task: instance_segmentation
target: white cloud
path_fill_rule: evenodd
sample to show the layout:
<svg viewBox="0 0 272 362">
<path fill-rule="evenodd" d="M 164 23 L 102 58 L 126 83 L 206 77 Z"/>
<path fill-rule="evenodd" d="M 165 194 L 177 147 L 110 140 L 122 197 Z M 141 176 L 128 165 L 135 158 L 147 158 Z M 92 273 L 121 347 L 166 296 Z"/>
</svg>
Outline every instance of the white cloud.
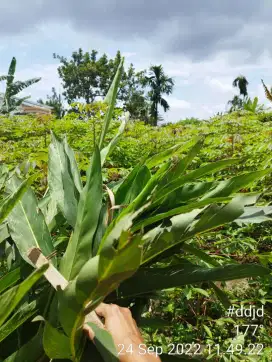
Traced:
<svg viewBox="0 0 272 362">
<path fill-rule="evenodd" d="M 173 97 L 165 97 L 165 98 L 169 104 L 171 108 L 180 109 L 190 109 L 191 107 L 191 103 L 187 101 Z"/>
<path fill-rule="evenodd" d="M 228 77 L 224 79 L 226 80 L 221 80 L 217 78 L 209 77 L 211 76 L 206 76 L 205 79 L 205 84 L 212 87 L 221 92 L 226 93 L 233 93 L 232 80 Z"/>
<path fill-rule="evenodd" d="M 125 58 L 129 58 L 134 56 L 138 53 L 134 52 L 123 52 L 122 54 Z"/>
<path fill-rule="evenodd" d="M 220 111 L 224 111 L 228 100 L 238 91 L 232 87 L 232 81 L 237 75 L 242 74 L 248 78 L 249 82 L 248 90 L 251 97 L 258 96 L 260 102 L 267 104 L 261 84 L 260 79 L 264 79 L 267 85 L 272 84 L 272 59 L 268 51 L 264 51 L 258 59 L 244 64 L 243 59 L 247 57 L 246 51 L 235 50 L 236 64 L 231 63 L 233 52 L 220 52 L 211 59 L 204 59 L 194 62 L 184 56 L 169 54 L 162 55 L 154 51 L 153 44 L 146 39 L 127 41 L 117 37 L 109 39 L 89 31 L 79 32 L 68 24 L 52 24 L 48 23 L 43 23 L 33 31 L 27 34 L 10 36 L 6 40 L 4 36 L 0 49 L 2 58 L 0 74 L 5 74 L 13 53 L 17 57 L 18 65 L 16 76 L 17 80 L 24 80 L 34 77 L 42 77 L 41 81 L 27 89 L 23 94 L 27 95 L 31 94 L 33 100 L 50 94 L 53 85 L 59 93 L 61 89 L 57 71 L 58 63 L 53 64 L 52 55 L 54 51 L 69 58 L 72 53 L 80 47 L 85 51 L 98 50 L 100 55 L 105 52 L 112 58 L 118 49 L 127 58 L 126 65 L 132 62 L 137 70 L 148 69 L 151 64 L 162 64 L 166 74 L 174 79 L 175 85 L 173 94 L 167 98 L 171 108 L 169 112 L 160 112 L 167 121 L 176 121 L 183 118 L 189 117 L 208 118 Z M 245 32 L 245 37 L 251 34 Z"/>
</svg>

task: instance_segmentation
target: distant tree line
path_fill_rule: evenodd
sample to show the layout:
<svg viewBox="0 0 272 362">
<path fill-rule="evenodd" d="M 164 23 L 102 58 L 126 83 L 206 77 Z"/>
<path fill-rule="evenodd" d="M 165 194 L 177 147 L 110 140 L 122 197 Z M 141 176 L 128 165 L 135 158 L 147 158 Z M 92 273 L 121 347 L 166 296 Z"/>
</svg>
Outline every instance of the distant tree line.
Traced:
<svg viewBox="0 0 272 362">
<path fill-rule="evenodd" d="M 52 94 L 47 96 L 46 100 L 39 100 L 40 103 L 52 106 L 57 117 L 62 117 L 65 112 L 63 105 L 65 101 L 70 106 L 76 102 L 83 101 L 88 105 L 105 96 L 109 88 L 121 59 L 121 54 L 119 50 L 113 59 L 109 58 L 106 54 L 99 56 L 97 51 L 85 52 L 85 54 L 81 48 L 77 51 L 73 52 L 71 58 L 67 58 L 53 53 L 54 58 L 60 61 L 58 72 L 64 90 L 62 94 L 57 94 L 56 89 L 52 87 Z M 124 109 L 129 111 L 132 119 L 140 119 L 155 126 L 162 118 L 159 113 L 160 105 L 165 112 L 171 108 L 164 96 L 169 95 L 173 92 L 174 80 L 166 75 L 163 69 L 162 65 L 151 65 L 148 71 L 146 69 L 137 73 L 132 63 L 128 68 L 124 70 L 118 95 L 118 101 L 121 102 Z"/>
<path fill-rule="evenodd" d="M 68 59 L 57 54 L 53 54 L 54 59 L 60 60 L 60 64 L 58 68 L 58 73 L 62 83 L 63 93 L 59 94 L 53 86 L 51 95 L 47 95 L 46 100 L 40 99 L 37 101 L 41 104 L 51 106 L 57 118 L 62 118 L 67 111 L 65 104 L 69 106 L 70 111 L 79 111 L 72 105 L 77 102 L 83 102 L 88 105 L 92 104 L 98 100 L 103 100 L 108 91 L 121 59 L 121 54 L 118 50 L 114 58 L 110 58 L 105 54 L 99 56 L 97 51 L 85 52 L 81 48 L 71 54 L 73 55 Z M 159 111 L 161 107 L 165 112 L 169 110 L 170 106 L 164 96 L 172 94 L 174 87 L 174 80 L 166 75 L 162 65 L 151 65 L 149 69 L 137 72 L 132 62 L 127 69 L 123 71 L 120 87 L 117 99 L 124 110 L 129 111 L 132 119 L 136 120 L 138 119 L 155 126 L 163 119 Z M 18 94 L 23 90 L 31 85 L 40 81 L 40 78 L 35 78 L 24 81 L 15 81 L 16 59 L 13 57 L 6 75 L 0 76 L 0 81 L 6 81 L 6 89 L 4 93 L 0 95 L 0 114 L 10 114 L 15 112 L 28 97 L 18 98 Z M 232 83 L 233 87 L 239 89 L 239 94 L 234 96 L 228 103 L 228 111 L 231 112 L 244 109 L 254 113 L 259 112 L 264 110 L 264 105 L 259 105 L 257 96 L 252 101 L 248 95 L 248 87 L 249 83 L 245 76 L 239 75 Z M 270 91 L 262 80 L 262 82 L 267 99 L 272 102 L 272 88 Z"/>
</svg>

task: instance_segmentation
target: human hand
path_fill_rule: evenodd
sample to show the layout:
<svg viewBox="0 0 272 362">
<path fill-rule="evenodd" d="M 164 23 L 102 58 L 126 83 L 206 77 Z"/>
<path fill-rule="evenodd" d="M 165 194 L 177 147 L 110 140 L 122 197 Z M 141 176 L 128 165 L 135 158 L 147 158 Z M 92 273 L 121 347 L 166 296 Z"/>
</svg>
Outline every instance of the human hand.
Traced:
<svg viewBox="0 0 272 362">
<path fill-rule="evenodd" d="M 144 342 L 140 332 L 135 321 L 132 317 L 130 310 L 127 308 L 123 308 L 113 304 L 109 304 L 101 303 L 95 310 L 97 314 L 105 319 L 105 329 L 111 334 L 119 355 L 120 362 L 161 362 L 160 358 L 154 354 L 147 353 L 143 355 L 143 349 L 139 349 L 144 347 Z M 85 326 L 84 329 L 92 341 L 94 337 L 94 333 L 89 326 Z"/>
</svg>

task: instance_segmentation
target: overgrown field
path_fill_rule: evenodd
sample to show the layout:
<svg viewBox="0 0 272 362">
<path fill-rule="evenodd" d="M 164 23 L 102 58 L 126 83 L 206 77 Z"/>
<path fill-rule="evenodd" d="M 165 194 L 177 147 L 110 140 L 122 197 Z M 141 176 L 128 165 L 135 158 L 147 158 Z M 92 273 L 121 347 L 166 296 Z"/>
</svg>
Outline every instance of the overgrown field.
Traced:
<svg viewBox="0 0 272 362">
<path fill-rule="evenodd" d="M 171 124 L 160 127 L 153 127 L 140 122 L 131 122 L 126 125 L 125 131 L 117 147 L 107 161 L 106 167 L 110 181 L 111 171 L 117 177 L 118 171 L 124 171 L 134 166 L 145 156 L 154 154 L 178 143 L 187 141 L 197 135 L 206 135 L 205 145 L 194 163 L 215 161 L 229 157 L 237 157 L 241 160 L 235 168 L 235 172 L 258 169 L 269 166 L 270 154 L 272 147 L 272 114 L 268 113 L 256 115 L 242 111 L 216 117 L 208 121 L 189 120 L 181 121 L 175 124 Z M 50 129 L 59 136 L 67 135 L 68 142 L 77 153 L 77 158 L 82 171 L 86 170 L 93 147 L 93 124 L 95 123 L 96 133 L 100 132 L 102 120 L 83 120 L 77 113 L 67 114 L 63 119 L 56 120 L 47 116 L 16 116 L 9 119 L 0 116 L 1 127 L 0 134 L 0 162 L 12 165 L 16 165 L 27 160 L 34 162 L 41 168 L 48 158 L 48 146 L 50 142 Z M 119 121 L 112 122 L 107 138 L 111 139 L 119 127 Z"/>
<path fill-rule="evenodd" d="M 192 142 L 193 148 L 195 138 L 204 136 L 204 143 L 186 167 L 188 172 L 199 170 L 209 164 L 232 158 L 238 161 L 193 180 L 181 194 L 179 208 L 188 202 L 198 202 L 200 197 L 204 193 L 205 197 L 228 197 L 232 184 L 237 183 L 233 193 L 258 195 L 257 205 L 262 206 L 272 204 L 272 174 L 269 170 L 272 166 L 272 114 L 254 114 L 240 111 L 214 118 L 208 121 L 188 120 L 155 128 L 140 122 L 128 122 L 118 144 L 106 160 L 102 169 L 103 183 L 115 191 L 132 169 L 150 160 L 148 168 L 153 172 L 153 162 L 156 170 L 158 160 L 153 156 L 170 148 L 169 156 L 173 165 L 180 165 L 180 159 L 188 154 L 188 146 L 182 151 L 175 146 Z M 194 354 L 195 360 L 228 361 L 253 361 L 270 362 L 272 358 L 272 281 L 271 274 L 229 282 L 227 278 L 221 278 L 222 281 L 212 285 L 209 280 L 189 285 L 181 281 L 178 288 L 170 286 L 147 296 L 140 295 L 137 302 L 132 307 L 133 314 L 141 324 L 147 343 L 163 347 L 168 353 L 171 345 L 198 343 L 203 350 L 201 355 Z M 38 199 L 42 199 L 48 190 L 48 149 L 51 139 L 51 129 L 60 139 L 66 135 L 68 143 L 74 150 L 81 177 L 84 183 L 92 154 L 95 152 L 94 141 L 94 134 L 101 134 L 102 120 L 82 120 L 78 114 L 68 114 L 61 120 L 45 117 L 18 116 L 9 118 L 0 117 L 0 166 L 5 164 L 11 172 L 17 166 L 23 178 L 35 175 L 32 186 Z M 244 264 L 261 265 L 272 270 L 272 247 L 271 226 L 272 212 L 269 207 L 267 212 L 249 213 L 248 217 L 215 227 L 194 233 L 187 241 L 187 247 L 183 249 L 181 245 L 156 263 L 157 268 L 174 268 L 185 261 L 204 268 Z M 261 327 L 254 333 L 250 332 L 236 336 L 237 324 L 244 333 L 243 326 L 253 322 L 248 319 L 227 316 L 226 311 L 230 301 L 237 307 L 243 305 L 264 306 L 265 315 L 253 323 Z M 72 227 L 62 226 L 61 232 L 52 227 L 54 244 L 60 245 L 59 254 L 65 250 Z M 251 355 L 239 354 L 239 348 L 231 352 L 228 347 L 232 345 L 242 345 L 247 352 L 250 343 L 263 344 L 262 355 Z M 5 344 L 0 342 L 0 360 L 5 358 L 14 350 L 11 346 L 14 341 L 20 345 L 14 332 Z M 157 213 L 168 212 L 173 201 L 170 197 L 160 206 L 155 203 L 151 219 Z M 117 132 L 120 125 L 117 114 L 110 126 L 106 139 L 107 144 Z M 237 180 L 242 174 L 264 170 L 268 171 L 246 182 Z M 1 270 L 2 275 L 12 268 L 14 255 L 10 253 L 8 265 L 3 255 Z M 218 196 L 208 196 L 216 188 L 215 180 L 224 182 Z M 210 352 L 207 346 L 221 345 L 219 357 L 214 346 Z M 137 222 L 146 228 L 143 219 L 139 218 Z M 215 215 L 211 215 L 205 222 L 210 222 Z M 116 198 L 121 200 L 122 196 L 117 191 Z M 143 172 L 143 179 L 150 176 Z M 189 192 L 196 193 L 191 197 Z M 152 192 L 157 196 L 155 188 Z M 215 202 L 224 202 L 220 199 Z"/>
</svg>

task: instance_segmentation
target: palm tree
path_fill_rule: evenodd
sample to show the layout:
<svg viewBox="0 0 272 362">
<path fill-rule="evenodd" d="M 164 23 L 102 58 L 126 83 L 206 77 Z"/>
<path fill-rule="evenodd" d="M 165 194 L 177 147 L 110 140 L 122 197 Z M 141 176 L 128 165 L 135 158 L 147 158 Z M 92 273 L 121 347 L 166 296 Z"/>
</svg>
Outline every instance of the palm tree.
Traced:
<svg viewBox="0 0 272 362">
<path fill-rule="evenodd" d="M 243 108 L 243 100 L 237 95 L 235 95 L 232 100 L 228 101 L 228 104 L 230 107 L 229 111 L 230 113 L 238 110 Z"/>
<path fill-rule="evenodd" d="M 166 95 L 172 94 L 174 83 L 173 79 L 168 77 L 164 72 L 162 65 L 158 66 L 151 66 L 149 70 L 149 76 L 145 76 L 143 82 L 144 86 L 148 85 L 150 88 L 148 95 L 150 99 L 151 103 L 151 107 L 150 112 L 152 121 L 152 125 L 157 126 L 158 122 L 159 116 L 158 106 L 161 105 L 165 112 L 171 108 L 168 103 L 163 97 L 164 93 Z"/>
<path fill-rule="evenodd" d="M 0 114 L 9 114 L 17 109 L 24 101 L 31 97 L 18 98 L 15 96 L 19 93 L 24 89 L 30 86 L 35 83 L 39 82 L 41 78 L 33 78 L 23 82 L 19 81 L 14 82 L 15 73 L 16 69 L 16 59 L 17 58 L 13 57 L 8 70 L 8 75 L 0 76 L 0 81 L 6 81 L 6 90 L 3 96 L 2 101 L 0 105 Z"/>
<path fill-rule="evenodd" d="M 228 101 L 228 105 L 230 105 L 231 106 L 229 110 L 229 112 L 232 112 L 241 109 L 243 109 L 244 104 L 248 98 L 248 94 L 247 89 L 248 84 L 249 84 L 247 80 L 243 75 L 239 75 L 239 76 L 235 78 L 232 84 L 233 86 L 234 87 L 239 89 L 240 95 L 235 95 L 232 100 Z M 242 99 L 241 97 L 242 95 Z"/>
<path fill-rule="evenodd" d="M 248 82 L 246 78 L 242 75 L 241 75 L 234 79 L 233 83 L 233 87 L 239 88 L 240 95 L 244 97 L 248 96 L 247 87 L 249 83 Z"/>
</svg>

